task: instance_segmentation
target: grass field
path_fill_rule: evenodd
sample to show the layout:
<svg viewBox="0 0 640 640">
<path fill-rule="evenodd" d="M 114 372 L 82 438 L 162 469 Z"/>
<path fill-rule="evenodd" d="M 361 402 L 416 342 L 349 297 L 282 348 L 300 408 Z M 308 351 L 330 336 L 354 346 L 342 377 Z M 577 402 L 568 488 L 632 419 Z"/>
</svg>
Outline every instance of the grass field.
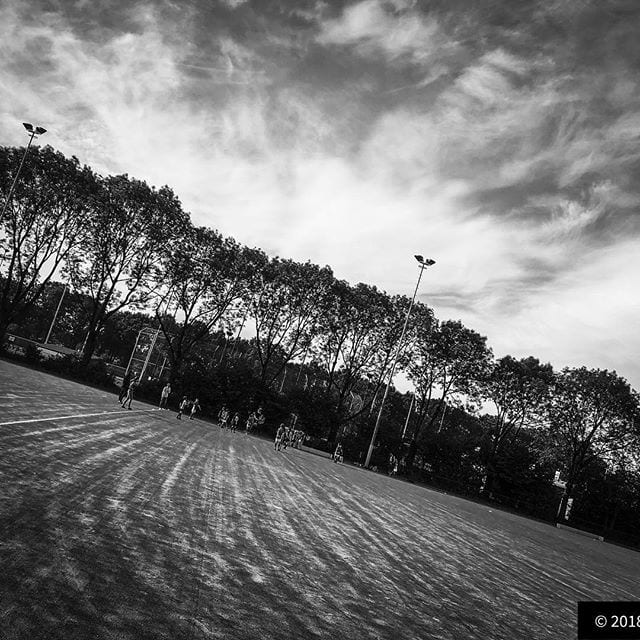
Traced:
<svg viewBox="0 0 640 640">
<path fill-rule="evenodd" d="M 134 401 L 132 411 L 121 410 L 114 395 L 0 361 L 0 638 L 62 638 L 298 638 L 545 639 L 574 638 L 577 600 L 640 600 L 640 554 L 490 508 L 296 450 L 277 453 L 270 442 L 240 433 L 231 434 L 203 421 L 176 420 L 174 414 Z"/>
</svg>

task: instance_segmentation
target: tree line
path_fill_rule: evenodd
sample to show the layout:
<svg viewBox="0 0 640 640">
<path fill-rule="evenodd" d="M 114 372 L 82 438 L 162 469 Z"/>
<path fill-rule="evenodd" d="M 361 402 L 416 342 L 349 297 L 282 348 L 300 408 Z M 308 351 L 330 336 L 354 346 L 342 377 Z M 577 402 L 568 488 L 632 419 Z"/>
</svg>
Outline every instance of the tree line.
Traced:
<svg viewBox="0 0 640 640">
<path fill-rule="evenodd" d="M 624 512 L 639 513 L 640 489 L 637 482 L 640 440 L 639 395 L 617 372 L 580 367 L 557 370 L 535 358 L 495 357 L 485 338 L 456 320 L 439 320 L 425 303 L 415 302 L 402 346 L 398 343 L 410 300 L 364 283 L 351 284 L 335 277 L 330 267 L 270 256 L 258 247 L 247 247 L 213 229 L 195 226 L 170 187 L 155 188 L 127 175 L 104 176 L 48 147 L 32 147 L 0 225 L 0 344 L 11 329 L 40 339 L 64 286 L 70 289 L 55 331 L 79 351 L 78 367 L 88 367 L 95 355 L 126 365 L 138 329 L 153 325 L 164 338 L 170 382 L 178 389 L 199 384 L 214 404 L 223 399 L 241 406 L 244 398 L 271 398 L 276 411 L 297 413 L 312 434 L 332 446 L 340 439 L 348 457 L 358 461 L 365 449 L 397 349 L 401 347 L 398 364 L 414 390 L 410 393 L 391 392 L 373 462 L 382 469 L 392 453 L 401 460 L 401 472 L 412 477 L 457 479 L 459 490 L 491 496 L 509 495 L 512 503 L 548 493 L 550 505 L 555 491 L 549 477 L 558 469 L 566 483 L 556 516 L 563 520 L 572 497 L 600 494 L 585 488 L 594 474 L 626 499 Z M 0 146 L 0 187 L 6 195 L 25 149 Z M 482 414 L 489 403 L 493 411 Z"/>
</svg>

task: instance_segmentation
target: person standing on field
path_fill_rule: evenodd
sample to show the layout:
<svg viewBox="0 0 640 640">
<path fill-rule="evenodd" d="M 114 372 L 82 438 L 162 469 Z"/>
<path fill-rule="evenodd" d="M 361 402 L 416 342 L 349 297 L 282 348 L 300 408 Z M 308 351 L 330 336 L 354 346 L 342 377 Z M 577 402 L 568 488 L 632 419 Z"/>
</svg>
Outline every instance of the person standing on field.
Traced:
<svg viewBox="0 0 640 640">
<path fill-rule="evenodd" d="M 224 406 L 223 406 L 218 416 L 221 429 L 226 430 L 226 429 L 228 425 L 229 414 L 229 410 Z"/>
<path fill-rule="evenodd" d="M 262 406 L 260 406 L 257 411 L 256 416 L 255 414 L 256 419 L 255 422 L 254 427 L 264 425 L 266 418 L 263 412 L 263 410 Z"/>
<path fill-rule="evenodd" d="M 134 390 L 136 386 L 136 381 L 132 380 L 128 386 L 127 392 L 122 403 L 122 407 L 131 410 L 131 405 L 133 398 Z M 128 407 L 126 406 L 128 402 Z"/>
<path fill-rule="evenodd" d="M 277 430 L 274 443 L 274 450 L 280 451 L 286 434 L 285 426 L 281 423 Z M 286 444 L 285 447 L 286 449 Z"/>
<path fill-rule="evenodd" d="M 167 409 L 167 404 L 169 396 L 171 392 L 171 387 L 169 383 L 167 383 L 162 390 L 161 395 L 159 407 L 161 409 Z"/>
<path fill-rule="evenodd" d="M 127 394 L 131 380 L 131 374 L 128 370 L 123 377 L 120 389 L 119 396 L 118 400 L 121 405 L 124 399 Z"/>
<path fill-rule="evenodd" d="M 187 396 L 184 396 L 179 406 L 179 411 L 176 417 L 176 418 L 181 420 L 182 415 L 186 412 L 189 405 L 189 402 Z"/>
<path fill-rule="evenodd" d="M 199 400 L 197 397 L 192 404 L 191 409 L 190 420 L 193 420 L 196 413 L 196 412 L 200 410 Z"/>
</svg>

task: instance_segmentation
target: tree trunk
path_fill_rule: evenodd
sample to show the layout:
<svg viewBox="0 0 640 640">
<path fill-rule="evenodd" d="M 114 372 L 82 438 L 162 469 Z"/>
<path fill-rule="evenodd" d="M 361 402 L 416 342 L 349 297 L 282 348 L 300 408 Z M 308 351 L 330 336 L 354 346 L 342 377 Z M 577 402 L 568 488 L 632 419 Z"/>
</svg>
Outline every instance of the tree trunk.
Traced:
<svg viewBox="0 0 640 640">
<path fill-rule="evenodd" d="M 429 429 L 434 423 L 443 404 L 443 399 L 440 399 L 438 406 L 433 414 L 425 425 L 424 419 L 428 416 L 428 407 L 424 416 L 420 416 L 414 429 L 405 461 L 405 467 L 408 473 L 412 472 L 417 449 L 417 441 L 424 428 Z"/>
<path fill-rule="evenodd" d="M 414 468 L 416 453 L 417 455 L 417 437 L 419 429 L 418 427 L 412 436 L 410 441 L 407 453 L 405 457 L 405 462 L 404 466 L 405 470 L 408 475 L 412 473 Z"/>
<path fill-rule="evenodd" d="M 336 420 L 332 420 L 327 439 L 327 441 L 333 445 L 335 445 L 338 432 L 340 426 Z"/>
<path fill-rule="evenodd" d="M 562 495 L 559 505 L 556 517 L 556 522 L 565 523 L 568 501 L 571 495 L 573 488 L 568 482 Z"/>
<path fill-rule="evenodd" d="M 86 367 L 90 362 L 97 345 L 98 335 L 98 328 L 94 326 L 90 326 L 88 331 L 82 351 L 81 358 L 81 364 Z"/>
<path fill-rule="evenodd" d="M 492 437 L 490 453 L 485 468 L 485 481 L 481 493 L 482 496 L 490 498 L 496 484 L 497 475 L 496 466 L 496 461 L 498 457 L 499 443 L 498 436 L 495 432 Z"/>
<path fill-rule="evenodd" d="M 481 495 L 486 498 L 491 498 L 496 482 L 496 475 L 495 468 L 492 461 L 489 461 L 485 467 L 485 478 L 484 485 L 481 491 Z"/>
</svg>

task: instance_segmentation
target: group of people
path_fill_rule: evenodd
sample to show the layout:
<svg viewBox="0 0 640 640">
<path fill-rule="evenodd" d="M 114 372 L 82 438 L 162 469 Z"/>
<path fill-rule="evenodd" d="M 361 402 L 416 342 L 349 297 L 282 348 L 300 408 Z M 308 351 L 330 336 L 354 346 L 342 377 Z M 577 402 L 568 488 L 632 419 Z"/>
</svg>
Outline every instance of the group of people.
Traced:
<svg viewBox="0 0 640 640">
<path fill-rule="evenodd" d="M 301 448 L 306 436 L 303 430 L 295 429 L 295 423 L 286 427 L 285 422 L 279 425 L 275 436 L 274 447 L 276 451 L 286 450 L 288 447 Z M 118 399 L 122 407 L 130 410 L 135 388 L 138 383 L 128 371 L 123 378 Z M 218 422 L 222 430 L 228 429 L 233 432 L 237 431 L 241 422 L 240 412 L 232 412 L 224 405 L 218 413 Z M 189 419 L 193 420 L 195 416 L 201 409 L 198 398 L 191 400 L 186 394 L 181 400 L 176 418 L 181 420 L 183 415 L 189 415 Z M 250 434 L 260 425 L 264 424 L 265 417 L 261 406 L 255 411 L 250 412 L 245 424 L 245 433 Z M 168 382 L 162 389 L 160 398 L 159 409 L 168 410 L 168 401 L 171 394 L 171 386 Z M 393 476 L 398 474 L 399 459 L 391 452 L 389 459 L 388 468 L 388 474 Z M 343 449 L 342 444 L 338 444 L 332 456 L 334 462 L 343 463 Z"/>
<path fill-rule="evenodd" d="M 276 451 L 285 450 L 288 446 L 294 448 L 301 448 L 305 438 L 305 432 L 296 429 L 291 425 L 287 427 L 284 423 L 281 423 L 277 429 L 274 444 L 274 448 Z"/>
<path fill-rule="evenodd" d="M 189 414 L 189 419 L 193 420 L 197 412 L 201 410 L 199 402 L 199 398 L 191 399 L 185 394 L 180 402 L 178 412 L 176 416 L 177 419 L 181 420 L 183 415 Z M 159 410 L 168 410 L 168 400 L 172 390 L 169 382 L 162 388 L 159 406 Z"/>
<path fill-rule="evenodd" d="M 218 413 L 218 421 L 221 429 L 224 430 L 228 429 L 233 432 L 237 431 L 238 427 L 240 423 L 240 414 L 236 412 L 232 414 L 229 409 L 224 405 Z"/>
<path fill-rule="evenodd" d="M 233 432 L 237 431 L 241 422 L 240 413 L 236 412 L 232 414 L 230 410 L 224 405 L 218 413 L 218 421 L 221 429 L 224 430 L 228 429 Z M 260 407 L 255 411 L 251 412 L 248 417 L 245 424 L 245 433 L 249 434 L 259 425 L 264 424 L 265 418 L 262 407 Z"/>
<path fill-rule="evenodd" d="M 306 437 L 304 431 L 295 428 L 295 419 L 293 424 L 287 426 L 283 423 L 279 426 L 276 434 L 274 448 L 278 451 L 290 447 L 300 449 Z M 241 423 L 240 412 L 232 412 L 224 405 L 218 413 L 218 422 L 222 430 L 228 429 L 233 432 L 237 431 Z M 119 401 L 123 408 L 131 409 L 131 404 L 135 387 L 138 383 L 132 379 L 131 373 L 127 372 L 123 378 L 119 395 Z M 186 394 L 180 402 L 176 418 L 181 420 L 183 415 L 188 415 L 191 421 L 201 409 L 199 398 L 191 399 Z M 259 426 L 264 424 L 266 419 L 261 406 L 255 411 L 250 412 L 245 423 L 245 433 L 250 434 Z M 159 410 L 169 410 L 168 403 L 172 390 L 169 382 L 161 390 L 159 405 Z"/>
<path fill-rule="evenodd" d="M 304 431 L 295 428 L 295 422 L 290 425 L 280 424 L 275 434 L 274 449 L 278 451 L 285 450 L 289 447 L 300 449 L 306 437 Z M 127 371 L 122 382 L 118 400 L 122 407 L 130 410 L 137 381 Z M 241 419 L 239 411 L 233 413 L 224 405 L 218 413 L 218 422 L 222 430 L 228 429 L 233 432 L 237 431 L 240 425 Z M 189 415 L 189 419 L 193 420 L 195 416 L 201 409 L 198 398 L 191 400 L 186 394 L 181 400 L 176 418 L 181 420 L 183 415 Z M 255 411 L 250 412 L 245 424 L 245 433 L 250 434 L 260 425 L 264 424 L 265 416 L 261 406 Z M 168 401 L 171 394 L 171 386 L 168 382 L 161 391 L 159 410 L 168 410 Z M 399 459 L 391 452 L 388 464 L 388 474 L 393 476 L 398 474 Z M 332 455 L 332 460 L 337 463 L 342 463 L 344 454 L 342 444 L 339 443 Z"/>
<path fill-rule="evenodd" d="M 193 420 L 197 412 L 201 409 L 198 398 L 191 400 L 185 395 L 182 399 L 179 405 L 179 410 L 176 418 L 181 420 L 183 415 L 190 413 L 189 419 Z"/>
<path fill-rule="evenodd" d="M 132 378 L 131 372 L 127 371 L 123 377 L 118 398 L 118 400 L 122 407 L 131 410 L 131 406 L 134 395 L 135 388 L 138 384 L 138 381 Z M 179 409 L 176 418 L 181 420 L 183 415 L 189 414 L 189 419 L 193 420 L 196 414 L 201 408 L 198 398 L 192 399 L 185 395 L 179 404 Z M 161 392 L 159 406 L 159 410 L 168 410 L 168 401 L 172 390 L 169 382 L 163 388 Z"/>
</svg>

